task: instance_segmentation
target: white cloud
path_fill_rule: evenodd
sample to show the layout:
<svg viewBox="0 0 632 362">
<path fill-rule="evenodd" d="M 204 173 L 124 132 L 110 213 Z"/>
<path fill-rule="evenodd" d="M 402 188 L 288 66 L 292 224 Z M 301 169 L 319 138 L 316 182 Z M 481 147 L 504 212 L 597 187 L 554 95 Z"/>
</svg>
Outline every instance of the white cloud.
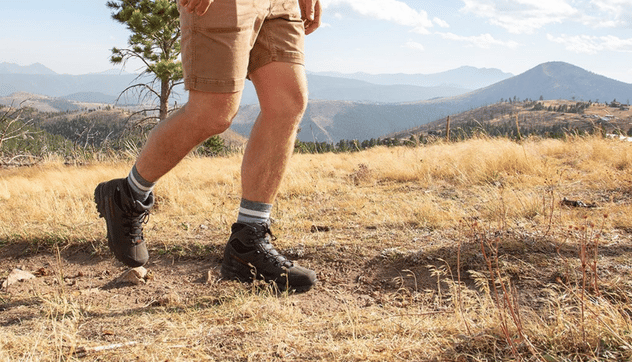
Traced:
<svg viewBox="0 0 632 362">
<path fill-rule="evenodd" d="M 406 26 L 411 27 L 413 31 L 422 34 L 429 34 L 428 28 L 433 27 L 433 22 L 442 27 L 447 24 L 442 20 L 437 18 L 430 20 L 427 13 L 423 10 L 418 11 L 413 9 L 404 2 L 396 0 L 321 0 L 323 8 L 336 7 L 345 5 L 350 7 L 356 12 L 362 15 L 382 20 L 389 21 Z"/>
<path fill-rule="evenodd" d="M 531 34 L 536 30 L 553 23 L 560 23 L 567 19 L 574 17 L 578 15 L 578 10 L 569 4 L 567 0 L 515 0 L 510 2 L 505 0 L 462 0 L 464 7 L 460 10 L 465 13 L 471 13 L 479 17 L 487 18 L 490 23 L 501 27 L 514 34 Z"/>
<path fill-rule="evenodd" d="M 449 24 L 443 20 L 436 17 L 431 21 L 437 25 L 443 28 L 449 28 Z"/>
<path fill-rule="evenodd" d="M 402 46 L 405 48 L 406 48 L 419 51 L 424 51 L 425 49 L 423 45 L 417 42 L 412 41 L 408 41 Z"/>
<path fill-rule="evenodd" d="M 617 27 L 619 26 L 628 27 L 632 26 L 632 1 L 628 0 L 591 0 L 587 6 L 585 11 L 586 15 L 582 19 L 582 23 L 595 27 Z"/>
<path fill-rule="evenodd" d="M 576 22 L 596 28 L 632 27 L 632 0 L 516 0 L 512 1 L 502 0 L 461 0 L 464 6 L 459 10 L 464 13 L 487 19 L 490 24 L 499 26 L 511 33 L 520 34 L 530 34 L 550 24 L 569 22 Z"/>
<path fill-rule="evenodd" d="M 632 52 L 632 38 L 628 39 L 622 39 L 612 35 L 604 36 L 597 36 L 581 35 L 573 36 L 563 35 L 556 37 L 550 34 L 547 34 L 547 39 L 552 42 L 564 45 L 567 50 L 577 53 L 592 54 L 596 54 L 603 51 L 628 52 Z"/>
<path fill-rule="evenodd" d="M 492 45 L 501 46 L 513 49 L 517 48 L 520 45 L 514 41 L 504 41 L 495 39 L 492 35 L 488 34 L 483 34 L 476 36 L 462 36 L 451 33 L 438 33 L 442 38 L 454 41 L 464 42 L 469 44 L 469 45 L 484 49 L 489 49 Z"/>
</svg>

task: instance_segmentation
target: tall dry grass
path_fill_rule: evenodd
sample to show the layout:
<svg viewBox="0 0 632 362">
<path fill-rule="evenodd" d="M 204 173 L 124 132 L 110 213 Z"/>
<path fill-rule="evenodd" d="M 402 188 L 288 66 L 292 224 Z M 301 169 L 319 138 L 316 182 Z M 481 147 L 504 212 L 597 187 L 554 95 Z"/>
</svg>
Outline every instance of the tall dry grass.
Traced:
<svg viewBox="0 0 632 362">
<path fill-rule="evenodd" d="M 598 138 L 578 138 L 565 141 L 532 139 L 517 143 L 509 140 L 481 138 L 463 142 L 416 147 L 378 148 L 351 154 L 294 155 L 273 212 L 278 247 L 293 254 L 298 245 L 306 250 L 313 267 L 320 271 L 321 286 L 305 295 L 277 295 L 266 289 L 226 283 L 210 283 L 192 298 L 137 311 L 116 305 L 105 307 L 80 300 L 61 285 L 52 293 L 17 301 L 0 293 L 0 302 L 40 305 L 40 316 L 0 329 L 0 360 L 106 360 L 355 361 L 480 361 L 503 360 L 548 361 L 621 360 L 632 358 L 632 322 L 629 305 L 632 294 L 630 254 L 632 223 L 632 144 Z M 96 183 L 127 174 L 132 164 L 122 162 L 73 167 L 53 162 L 27 168 L 0 171 L 0 245 L 21 241 L 35 243 L 49 251 L 84 243 L 103 246 L 105 233 L 91 200 Z M 241 155 L 222 158 L 187 158 L 157 185 L 158 201 L 145 234 L 151 246 L 168 249 L 186 242 L 221 245 L 236 215 L 240 197 L 239 171 Z M 103 330 L 116 330 L 117 342 L 127 344 L 100 351 L 89 349 L 103 344 Z M 598 208 L 565 208 L 559 205 L 563 197 L 598 204 Z M 197 231 L 201 227 L 222 240 L 200 240 Z M 313 226 L 326 226 L 331 232 L 311 233 Z M 611 254 L 589 254 L 607 247 Z"/>
</svg>

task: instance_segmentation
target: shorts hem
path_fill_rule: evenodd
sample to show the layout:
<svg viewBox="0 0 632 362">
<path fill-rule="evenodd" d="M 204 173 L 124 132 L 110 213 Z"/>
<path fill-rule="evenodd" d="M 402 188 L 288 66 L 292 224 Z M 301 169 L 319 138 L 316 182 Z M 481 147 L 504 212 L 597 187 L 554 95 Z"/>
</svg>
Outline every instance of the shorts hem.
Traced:
<svg viewBox="0 0 632 362">
<path fill-rule="evenodd" d="M 238 92 L 243 90 L 245 84 L 245 80 L 217 80 L 201 78 L 197 77 L 198 78 L 193 78 L 185 79 L 184 84 L 185 90 L 189 91 L 193 90 L 197 91 L 217 93 L 233 93 Z"/>
<path fill-rule="evenodd" d="M 249 70 L 247 79 L 250 79 L 250 74 L 251 74 L 258 69 L 270 63 L 277 62 L 289 63 L 296 64 L 304 66 L 305 64 L 304 54 L 300 53 L 289 53 L 271 55 L 264 58 L 260 58 L 257 62 L 252 64 Z"/>
</svg>

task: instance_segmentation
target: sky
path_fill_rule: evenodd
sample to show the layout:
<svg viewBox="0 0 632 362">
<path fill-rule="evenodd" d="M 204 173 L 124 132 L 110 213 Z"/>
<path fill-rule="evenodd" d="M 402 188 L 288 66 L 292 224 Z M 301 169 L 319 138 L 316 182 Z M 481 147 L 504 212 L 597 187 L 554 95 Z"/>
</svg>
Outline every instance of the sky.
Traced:
<svg viewBox="0 0 632 362">
<path fill-rule="evenodd" d="M 345 73 L 411 73 L 430 74 L 467 66 L 494 68 L 517 75 L 545 62 L 564 61 L 598 74 L 632 84 L 632 0 L 325 0 L 321 0 L 323 8 L 322 27 L 306 39 L 306 70 L 314 72 L 330 71 Z M 108 63 L 112 47 L 126 47 L 130 33 L 124 26 L 112 20 L 105 0 L 0 0 L 0 61 L 26 66 L 38 62 L 61 74 L 87 74 L 122 68 Z M 135 72 L 140 71 L 140 64 L 129 62 L 124 71 Z"/>
</svg>

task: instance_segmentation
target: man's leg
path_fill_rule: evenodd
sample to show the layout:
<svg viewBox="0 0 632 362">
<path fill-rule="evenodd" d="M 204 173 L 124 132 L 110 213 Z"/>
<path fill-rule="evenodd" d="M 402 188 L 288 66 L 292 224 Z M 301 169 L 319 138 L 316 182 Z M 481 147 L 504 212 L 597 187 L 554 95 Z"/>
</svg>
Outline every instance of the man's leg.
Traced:
<svg viewBox="0 0 632 362">
<path fill-rule="evenodd" d="M 191 91 L 188 103 L 153 129 L 128 179 L 117 179 L 99 184 L 95 190 L 95 200 L 99 215 L 106 219 L 108 245 L 118 260 L 131 267 L 136 267 L 145 264 L 149 257 L 142 232 L 149 210 L 153 205 L 154 200 L 150 186 L 175 166 L 197 145 L 209 137 L 223 132 L 229 125 L 237 111 L 241 92 L 231 93 L 210 93 Z M 138 183 L 145 189 L 139 190 Z"/>
<path fill-rule="evenodd" d="M 273 62 L 259 68 L 250 75 L 257 91 L 261 107 L 261 112 L 252 130 L 242 164 L 242 188 L 243 195 L 238 222 L 232 226 L 232 232 L 226 247 L 221 273 L 224 278 L 247 281 L 257 278 L 275 282 L 279 288 L 300 291 L 307 291 L 316 283 L 316 272 L 294 264 L 278 253 L 270 243 L 269 213 L 288 165 L 294 146 L 296 131 L 306 107 L 307 99 L 307 85 L 303 66 L 290 63 Z"/>
<path fill-rule="evenodd" d="M 230 125 L 239 108 L 241 92 L 231 93 L 211 93 L 190 90 L 187 104 L 155 127 L 151 132 L 142 150 L 136 163 L 137 170 L 144 179 L 150 182 L 155 182 L 174 167 L 195 147 L 210 137 L 224 132 Z"/>
<path fill-rule="evenodd" d="M 275 199 L 293 151 L 297 130 L 307 104 L 307 82 L 303 66 L 290 63 L 274 62 L 266 65 L 253 72 L 250 77 L 257 91 L 261 107 L 261 112 L 252 130 L 244 156 L 242 166 L 242 190 L 244 199 L 271 204 Z"/>
</svg>

